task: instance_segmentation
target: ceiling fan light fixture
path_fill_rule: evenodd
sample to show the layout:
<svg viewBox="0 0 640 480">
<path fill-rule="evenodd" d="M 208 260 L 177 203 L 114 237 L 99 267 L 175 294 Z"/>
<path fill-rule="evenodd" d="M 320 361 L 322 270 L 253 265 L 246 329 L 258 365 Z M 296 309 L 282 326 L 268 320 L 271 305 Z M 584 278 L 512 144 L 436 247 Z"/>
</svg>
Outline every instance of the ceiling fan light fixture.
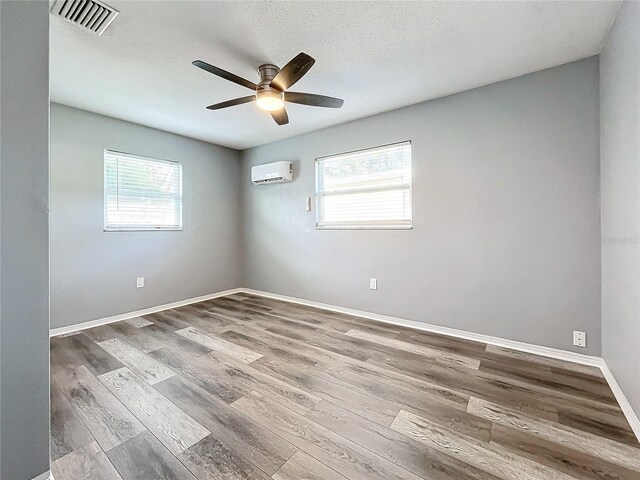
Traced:
<svg viewBox="0 0 640 480">
<path fill-rule="evenodd" d="M 284 106 L 284 101 L 282 92 L 268 91 L 257 92 L 256 98 L 256 102 L 259 108 L 268 111 L 274 111 L 282 109 Z"/>
<path fill-rule="evenodd" d="M 258 72 L 260 80 L 258 84 L 252 82 L 220 68 L 200 60 L 192 61 L 193 65 L 207 72 L 254 91 L 254 94 L 217 103 L 206 107 L 209 110 L 217 110 L 255 101 L 259 108 L 269 112 L 274 121 L 279 125 L 285 125 L 289 123 L 288 115 L 285 106 L 285 102 L 318 107 L 333 108 L 341 108 L 344 102 L 342 99 L 315 94 L 289 91 L 288 89 L 304 76 L 315 62 L 313 58 L 302 52 L 292 59 L 281 69 L 272 64 L 263 64 L 258 67 Z"/>
</svg>

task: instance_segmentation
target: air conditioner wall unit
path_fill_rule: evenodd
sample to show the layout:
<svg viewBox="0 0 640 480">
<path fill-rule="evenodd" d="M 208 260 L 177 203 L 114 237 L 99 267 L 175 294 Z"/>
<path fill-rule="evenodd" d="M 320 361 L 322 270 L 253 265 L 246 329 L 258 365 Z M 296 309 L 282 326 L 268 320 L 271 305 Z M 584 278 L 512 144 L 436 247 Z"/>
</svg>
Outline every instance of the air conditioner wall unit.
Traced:
<svg viewBox="0 0 640 480">
<path fill-rule="evenodd" d="M 278 183 L 291 182 L 293 178 L 292 162 L 282 161 L 272 163 L 254 166 L 251 170 L 252 182 L 255 184 Z"/>
</svg>

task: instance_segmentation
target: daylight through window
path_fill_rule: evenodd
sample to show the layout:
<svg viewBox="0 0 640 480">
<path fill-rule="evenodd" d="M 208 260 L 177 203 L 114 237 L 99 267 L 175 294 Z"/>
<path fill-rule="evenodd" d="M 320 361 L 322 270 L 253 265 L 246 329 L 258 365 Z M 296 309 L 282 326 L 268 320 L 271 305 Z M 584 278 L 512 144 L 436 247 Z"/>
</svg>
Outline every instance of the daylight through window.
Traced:
<svg viewBox="0 0 640 480">
<path fill-rule="evenodd" d="M 411 142 L 406 142 L 316 159 L 316 181 L 317 229 L 402 229 L 411 228 L 412 223 L 411 202 Z"/>
<path fill-rule="evenodd" d="M 159 230 L 180 230 L 182 226 L 182 167 L 180 163 L 137 156 L 106 150 L 104 158 L 104 182 L 105 186 L 104 231 Z"/>
</svg>

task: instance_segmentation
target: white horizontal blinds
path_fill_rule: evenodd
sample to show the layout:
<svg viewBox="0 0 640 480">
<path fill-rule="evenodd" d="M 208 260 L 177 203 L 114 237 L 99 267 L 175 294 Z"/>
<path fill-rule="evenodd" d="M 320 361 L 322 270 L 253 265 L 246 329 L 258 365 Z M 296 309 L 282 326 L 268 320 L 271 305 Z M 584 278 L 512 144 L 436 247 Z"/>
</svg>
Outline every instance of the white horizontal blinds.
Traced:
<svg viewBox="0 0 640 480">
<path fill-rule="evenodd" d="M 104 160 L 105 176 L 105 230 L 148 230 L 159 229 L 172 230 L 181 228 L 182 220 L 182 172 L 180 163 L 171 162 L 106 151 Z"/>
<path fill-rule="evenodd" d="M 410 141 L 396 144 L 318 159 L 316 166 L 317 227 L 324 228 L 406 228 L 411 226 L 411 146 Z"/>
</svg>

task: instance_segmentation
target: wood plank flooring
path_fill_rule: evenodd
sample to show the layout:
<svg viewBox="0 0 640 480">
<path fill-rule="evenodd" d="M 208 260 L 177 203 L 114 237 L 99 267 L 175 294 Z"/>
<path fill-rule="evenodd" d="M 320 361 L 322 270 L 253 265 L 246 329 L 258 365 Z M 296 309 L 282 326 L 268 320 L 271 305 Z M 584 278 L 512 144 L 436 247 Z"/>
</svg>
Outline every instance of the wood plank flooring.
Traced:
<svg viewBox="0 0 640 480">
<path fill-rule="evenodd" d="M 369 321 L 365 319 L 247 294 L 237 294 L 99 327 L 51 339 L 51 467 L 56 480 L 99 479 L 176 480 L 233 479 L 318 480 L 373 479 L 478 480 L 617 479 L 640 480 L 640 446 L 599 369 L 445 336 Z"/>
</svg>

